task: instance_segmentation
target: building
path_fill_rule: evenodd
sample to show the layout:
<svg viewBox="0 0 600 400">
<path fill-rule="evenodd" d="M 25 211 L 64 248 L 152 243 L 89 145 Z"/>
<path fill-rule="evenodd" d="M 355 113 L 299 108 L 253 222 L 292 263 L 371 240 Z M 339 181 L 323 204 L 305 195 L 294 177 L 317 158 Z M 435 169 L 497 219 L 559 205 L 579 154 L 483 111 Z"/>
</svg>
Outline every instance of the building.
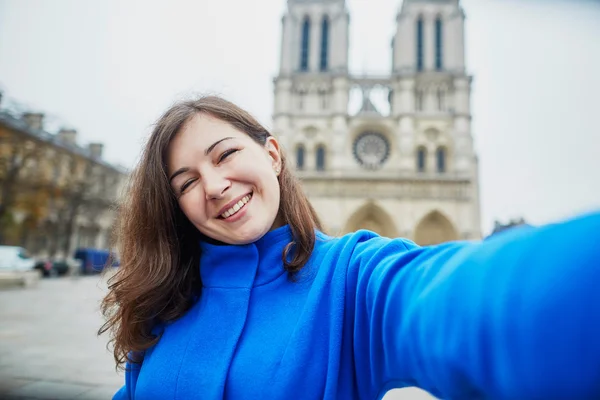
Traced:
<svg viewBox="0 0 600 400">
<path fill-rule="evenodd" d="M 62 129 L 54 135 L 44 130 L 44 115 L 40 113 L 18 112 L 0 107 L 0 244 L 22 245 L 35 256 L 59 258 L 72 256 L 72 252 L 79 247 L 108 248 L 114 219 L 114 206 L 117 194 L 125 181 L 126 172 L 123 168 L 109 164 L 102 159 L 103 144 L 91 142 L 86 148 L 77 145 L 77 132 L 72 129 Z"/>
<path fill-rule="evenodd" d="M 408 237 L 423 245 L 458 239 L 481 239 L 478 162 L 473 146 L 470 99 L 472 77 L 466 71 L 464 48 L 464 13 L 458 0 L 404 0 L 396 19 L 397 28 L 392 43 L 393 64 L 390 73 L 383 76 L 357 76 L 349 73 L 348 62 L 350 16 L 344 0 L 288 0 L 287 10 L 282 20 L 282 43 L 279 75 L 274 79 L 274 111 L 273 131 L 289 154 L 309 196 L 328 232 L 335 234 L 366 228 L 387 236 Z M 350 99 L 355 92 L 361 97 L 361 108 L 356 112 L 350 112 Z M 385 107 L 376 106 L 375 93 L 384 93 Z"/>
</svg>

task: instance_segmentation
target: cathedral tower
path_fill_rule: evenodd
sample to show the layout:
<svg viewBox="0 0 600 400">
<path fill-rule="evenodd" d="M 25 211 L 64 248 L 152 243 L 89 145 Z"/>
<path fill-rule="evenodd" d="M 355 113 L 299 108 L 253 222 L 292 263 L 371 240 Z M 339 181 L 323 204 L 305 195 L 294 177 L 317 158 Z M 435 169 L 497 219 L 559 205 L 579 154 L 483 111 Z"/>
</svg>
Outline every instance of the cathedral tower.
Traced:
<svg viewBox="0 0 600 400">
<path fill-rule="evenodd" d="M 472 78 L 466 72 L 464 50 L 464 13 L 457 0 L 404 0 L 396 19 L 397 28 L 392 43 L 393 62 L 391 72 L 384 76 L 354 76 L 348 69 L 349 17 L 344 0 L 288 0 L 288 9 L 282 20 L 283 30 L 279 76 L 275 78 L 274 132 L 290 156 L 312 202 L 328 230 L 335 234 L 362 228 L 374 230 L 384 235 L 408 237 L 421 244 L 480 237 L 478 168 L 471 132 L 470 94 Z M 351 93 L 357 93 L 360 98 L 358 111 L 349 112 Z M 385 92 L 385 107 L 373 99 L 373 92 Z"/>
</svg>

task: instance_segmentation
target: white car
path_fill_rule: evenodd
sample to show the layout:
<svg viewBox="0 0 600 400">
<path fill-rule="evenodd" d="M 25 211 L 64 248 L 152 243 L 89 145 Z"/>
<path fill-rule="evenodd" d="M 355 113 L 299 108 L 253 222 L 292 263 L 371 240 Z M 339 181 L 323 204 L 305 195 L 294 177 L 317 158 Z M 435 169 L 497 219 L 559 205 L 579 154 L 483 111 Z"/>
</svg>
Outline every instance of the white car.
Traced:
<svg viewBox="0 0 600 400">
<path fill-rule="evenodd" d="M 0 246 L 0 271 L 27 271 L 32 270 L 35 264 L 35 260 L 29 256 L 27 252 L 24 248 L 15 246 Z"/>
</svg>

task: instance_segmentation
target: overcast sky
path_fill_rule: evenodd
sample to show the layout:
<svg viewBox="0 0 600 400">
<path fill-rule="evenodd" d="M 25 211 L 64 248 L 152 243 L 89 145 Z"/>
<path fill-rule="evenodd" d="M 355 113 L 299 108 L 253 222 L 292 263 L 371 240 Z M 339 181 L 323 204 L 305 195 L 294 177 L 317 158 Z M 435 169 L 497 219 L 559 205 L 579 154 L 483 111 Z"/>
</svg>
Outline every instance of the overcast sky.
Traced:
<svg viewBox="0 0 600 400">
<path fill-rule="evenodd" d="M 246 0 L 129 0 L 0 0 L 0 86 L 6 95 L 48 115 L 50 124 L 64 124 L 78 129 L 81 145 L 93 141 L 104 142 L 106 159 L 129 167 L 133 166 L 152 123 L 173 101 L 196 92 L 221 94 L 251 111 L 260 121 L 270 128 L 273 103 L 272 78 L 277 74 L 280 48 L 281 20 L 287 0 L 250 1 Z M 549 222 L 600 207 L 600 0 L 461 0 L 467 16 L 467 67 L 474 78 L 472 102 L 474 139 L 480 162 L 483 231 L 488 234 L 496 218 L 502 221 L 522 216 L 534 224 Z M 353 72 L 387 73 L 390 65 L 390 44 L 400 0 L 347 0 L 351 14 L 350 67 Z"/>
</svg>

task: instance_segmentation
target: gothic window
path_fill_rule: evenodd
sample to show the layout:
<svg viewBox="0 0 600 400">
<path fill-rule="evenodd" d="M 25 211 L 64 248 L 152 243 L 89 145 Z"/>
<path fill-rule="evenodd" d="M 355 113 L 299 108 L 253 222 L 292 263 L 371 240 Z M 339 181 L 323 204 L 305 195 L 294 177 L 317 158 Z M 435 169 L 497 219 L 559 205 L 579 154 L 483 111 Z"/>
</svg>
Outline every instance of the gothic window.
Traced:
<svg viewBox="0 0 600 400">
<path fill-rule="evenodd" d="M 390 145 L 386 136 L 378 132 L 367 131 L 360 134 L 354 142 L 353 147 L 354 156 L 359 163 L 366 169 L 377 169 L 381 167 L 388 158 L 390 151 Z"/>
<path fill-rule="evenodd" d="M 298 93 L 298 108 L 299 110 L 303 110 L 304 108 L 304 104 L 305 100 L 306 92 L 305 90 L 300 90 L 296 93 Z"/>
<path fill-rule="evenodd" d="M 296 149 L 296 166 L 298 170 L 300 170 L 304 169 L 305 154 L 305 150 L 303 145 L 299 145 Z"/>
<path fill-rule="evenodd" d="M 441 17 L 438 17 L 435 22 L 435 60 L 436 70 L 441 71 L 443 68 L 443 23 Z"/>
<path fill-rule="evenodd" d="M 415 105 L 416 111 L 423 111 L 424 109 L 424 92 L 422 89 L 418 89 L 416 92 L 415 97 Z"/>
<path fill-rule="evenodd" d="M 329 37 L 329 20 L 327 16 L 325 16 L 322 21 L 321 34 L 321 42 L 320 65 L 320 70 L 325 72 L 328 68 L 328 59 Z"/>
<path fill-rule="evenodd" d="M 416 33 L 417 41 L 416 45 L 417 55 L 416 53 L 417 61 L 417 71 L 422 71 L 424 68 L 424 21 L 423 17 L 419 17 L 417 21 Z"/>
<path fill-rule="evenodd" d="M 323 110 L 327 110 L 328 106 L 328 98 L 327 91 L 325 90 L 319 90 L 319 97 L 321 104 L 322 111 Z"/>
<path fill-rule="evenodd" d="M 316 169 L 319 171 L 324 171 L 325 169 L 325 149 L 323 145 L 319 145 L 316 150 Z"/>
<path fill-rule="evenodd" d="M 426 149 L 423 147 L 419 147 L 417 151 L 417 171 L 420 172 L 424 172 L 426 168 Z"/>
<path fill-rule="evenodd" d="M 446 151 L 443 147 L 439 147 L 436 152 L 436 156 L 437 172 L 442 173 L 446 171 Z"/>
<path fill-rule="evenodd" d="M 300 69 L 302 71 L 308 71 L 309 66 L 309 62 L 310 32 L 311 24 L 310 20 L 307 16 L 303 21 L 302 30 L 301 46 Z"/>
<path fill-rule="evenodd" d="M 445 111 L 446 109 L 446 94 L 444 89 L 442 88 L 438 88 L 437 91 L 437 100 L 438 110 L 441 111 Z"/>
</svg>

